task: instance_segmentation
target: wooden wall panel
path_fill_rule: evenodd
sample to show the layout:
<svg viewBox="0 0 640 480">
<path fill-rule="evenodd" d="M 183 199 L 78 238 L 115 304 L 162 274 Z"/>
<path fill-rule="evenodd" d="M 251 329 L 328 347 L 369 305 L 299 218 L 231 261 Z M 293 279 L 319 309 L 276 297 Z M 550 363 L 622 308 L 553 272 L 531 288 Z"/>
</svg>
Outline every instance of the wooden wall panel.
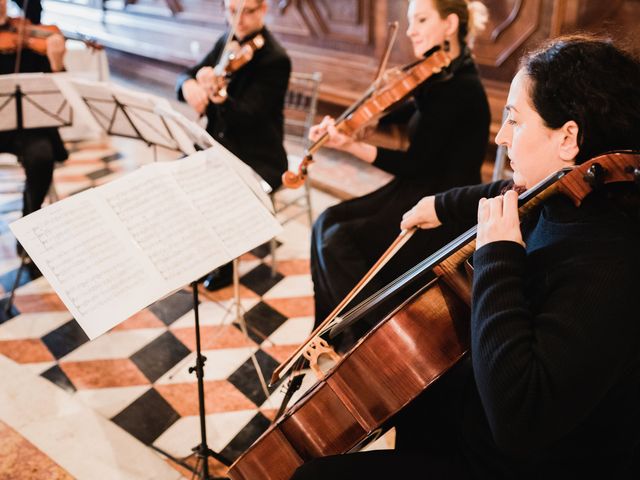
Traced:
<svg viewBox="0 0 640 480">
<path fill-rule="evenodd" d="M 407 26 L 406 11 L 407 2 L 403 0 L 265 0 L 269 2 L 268 25 L 289 51 L 296 71 L 320 71 L 323 75 L 321 100 L 340 106 L 351 104 L 367 87 L 373 78 L 386 40 L 389 22 L 398 21 L 400 25 L 397 41 L 390 59 L 390 64 L 403 64 L 413 59 L 411 48 L 405 34 Z M 97 39 L 109 47 L 184 66 L 192 64 L 207 51 L 225 27 L 222 0 L 181 0 L 182 12 L 172 15 L 167 6 L 167 0 L 139 0 L 125 6 L 125 0 L 106 0 L 106 15 L 90 25 L 87 19 L 97 19 L 103 0 L 43 0 L 48 19 L 71 31 L 77 30 L 78 21 L 73 19 L 75 14 Z M 501 108 L 511 79 L 515 73 L 521 54 L 550 36 L 583 28 L 618 30 L 627 31 L 637 29 L 640 13 L 640 0 L 483 0 L 491 12 L 488 27 L 478 38 L 474 52 L 490 95 L 494 118 L 500 118 Z M 91 8 L 96 14 L 86 14 Z"/>
</svg>

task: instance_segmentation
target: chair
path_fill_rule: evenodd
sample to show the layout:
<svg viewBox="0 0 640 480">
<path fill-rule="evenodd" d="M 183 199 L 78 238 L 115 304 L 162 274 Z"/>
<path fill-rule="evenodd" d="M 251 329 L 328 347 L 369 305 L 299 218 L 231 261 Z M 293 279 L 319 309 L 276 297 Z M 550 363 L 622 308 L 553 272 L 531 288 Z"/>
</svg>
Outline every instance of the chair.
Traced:
<svg viewBox="0 0 640 480">
<path fill-rule="evenodd" d="M 322 76 L 320 72 L 308 73 L 292 72 L 285 98 L 284 117 L 285 136 L 288 153 L 289 170 L 296 171 L 302 159 L 302 153 L 309 144 L 308 135 L 309 128 L 314 124 L 317 104 L 319 86 Z M 281 187 L 271 194 L 274 210 L 283 225 L 306 213 L 310 227 L 313 222 L 309 182 L 307 179 L 301 192 Z M 270 244 L 270 251 L 272 259 L 272 274 L 275 275 L 276 269 L 276 258 L 275 254 L 277 246 L 275 237 Z"/>
</svg>

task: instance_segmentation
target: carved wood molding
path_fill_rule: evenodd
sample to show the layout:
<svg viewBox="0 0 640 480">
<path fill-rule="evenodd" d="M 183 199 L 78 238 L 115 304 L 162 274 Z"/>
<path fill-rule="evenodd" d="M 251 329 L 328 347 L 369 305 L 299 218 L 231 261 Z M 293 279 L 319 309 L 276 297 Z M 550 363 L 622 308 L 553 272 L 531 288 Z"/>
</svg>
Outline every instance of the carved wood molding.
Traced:
<svg viewBox="0 0 640 480">
<path fill-rule="evenodd" d="M 312 40 L 315 44 L 327 42 L 337 46 L 337 42 L 343 43 L 347 50 L 352 46 L 365 46 L 372 45 L 372 37 L 373 19 L 372 8 L 374 0 L 348 0 L 339 2 L 322 0 L 278 0 L 276 7 L 277 15 L 270 15 L 269 22 L 270 27 L 274 32 L 288 36 L 287 40 L 308 43 Z"/>
<path fill-rule="evenodd" d="M 494 67 L 499 67 L 517 49 L 524 44 L 531 35 L 538 30 L 540 24 L 542 0 L 484 0 L 490 14 L 488 29 L 478 36 L 475 50 L 477 62 L 483 65 Z"/>
</svg>

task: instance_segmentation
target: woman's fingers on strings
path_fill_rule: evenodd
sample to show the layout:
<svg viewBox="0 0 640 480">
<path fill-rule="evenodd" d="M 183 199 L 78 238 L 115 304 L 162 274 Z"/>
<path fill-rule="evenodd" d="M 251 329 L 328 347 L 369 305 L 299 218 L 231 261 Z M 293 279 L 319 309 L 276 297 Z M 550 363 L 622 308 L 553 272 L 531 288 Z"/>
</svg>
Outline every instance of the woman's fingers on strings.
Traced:
<svg viewBox="0 0 640 480">
<path fill-rule="evenodd" d="M 503 201 L 503 216 L 507 219 L 512 223 L 519 223 L 518 206 L 518 195 L 516 191 L 510 190 L 505 193 Z"/>
<path fill-rule="evenodd" d="M 490 215 L 490 204 L 486 198 L 481 198 L 478 205 L 478 223 L 481 224 L 485 223 L 489 219 Z"/>
</svg>

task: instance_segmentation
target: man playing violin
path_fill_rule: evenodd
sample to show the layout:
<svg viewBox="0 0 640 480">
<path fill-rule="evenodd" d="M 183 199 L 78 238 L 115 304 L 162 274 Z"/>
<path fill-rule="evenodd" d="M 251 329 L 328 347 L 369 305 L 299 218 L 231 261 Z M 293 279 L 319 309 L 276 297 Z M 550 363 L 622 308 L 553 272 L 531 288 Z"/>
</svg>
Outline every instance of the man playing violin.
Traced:
<svg viewBox="0 0 640 480">
<path fill-rule="evenodd" d="M 549 197 L 520 220 L 516 192 L 508 188 L 529 189 L 559 170 L 616 150 L 640 151 L 640 60 L 607 41 L 585 36 L 562 37 L 525 56 L 508 94 L 508 116 L 495 141 L 507 148 L 515 180 L 453 189 L 421 200 L 405 214 L 400 228 L 434 229 L 454 222 L 468 227 L 478 222 L 472 287 L 469 355 L 396 416 L 397 434 L 396 449 L 314 459 L 297 470 L 293 480 L 334 479 L 358 478 L 517 479 L 640 478 L 640 327 L 637 296 L 640 279 L 640 200 L 637 164 L 624 169 L 628 182 L 597 182 L 578 206 L 562 192 Z M 582 175 L 577 175 L 572 184 L 587 183 Z"/>
<path fill-rule="evenodd" d="M 274 189 L 281 185 L 281 175 L 287 168 L 287 156 L 283 145 L 284 127 L 283 107 L 291 70 L 291 62 L 286 52 L 264 24 L 268 3 L 264 0 L 224 0 L 227 19 L 231 26 L 237 18 L 235 32 L 228 32 L 219 38 L 212 49 L 200 63 L 184 72 L 177 80 L 178 99 L 186 102 L 198 113 L 207 116 L 207 131 L 219 142 L 254 170 Z M 246 44 L 261 35 L 263 41 L 254 52 L 250 61 L 224 78 L 216 71 L 216 67 L 227 60 L 225 46 Z M 213 272 L 205 280 L 205 287 L 214 290 L 229 284 L 232 276 L 231 263 Z"/>
<path fill-rule="evenodd" d="M 26 177 L 23 208 L 23 214 L 26 215 L 40 208 L 52 183 L 54 165 L 56 161 L 64 161 L 68 155 L 57 129 L 58 128 L 40 128 L 23 131 L 19 137 L 15 131 L 7 132 L 0 132 L 0 151 L 17 155 L 25 170 Z M 15 32 L 3 31 L 0 26 L 0 45 L 12 45 L 0 52 L 0 74 L 4 74 L 39 72 L 50 73 L 64 70 L 65 38 L 59 34 L 52 34 L 46 38 L 46 52 L 41 53 L 30 49 L 27 38 L 20 44 L 20 39 L 12 38 L 5 42 L 1 40 L 3 35 L 15 37 L 20 37 Z M 6 14 L 6 0 L 0 0 L 0 25 L 7 25 L 8 21 Z"/>
</svg>

